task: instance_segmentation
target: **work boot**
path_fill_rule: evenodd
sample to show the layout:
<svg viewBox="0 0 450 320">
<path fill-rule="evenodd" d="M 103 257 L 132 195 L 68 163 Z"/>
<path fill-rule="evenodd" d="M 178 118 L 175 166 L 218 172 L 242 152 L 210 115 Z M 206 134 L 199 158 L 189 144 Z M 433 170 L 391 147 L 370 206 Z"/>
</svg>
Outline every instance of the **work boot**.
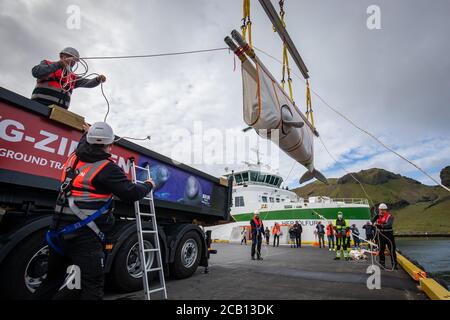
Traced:
<svg viewBox="0 0 450 320">
<path fill-rule="evenodd" d="M 260 255 L 259 257 L 258 255 L 257 260 L 263 260 L 263 259 Z"/>
<path fill-rule="evenodd" d="M 255 257 L 253 256 L 252 255 L 251 260 L 255 260 Z"/>
<path fill-rule="evenodd" d="M 336 258 L 335 256 L 334 260 L 340 260 L 341 258 L 341 251 L 339 250 L 337 251 L 336 252 Z"/>
</svg>

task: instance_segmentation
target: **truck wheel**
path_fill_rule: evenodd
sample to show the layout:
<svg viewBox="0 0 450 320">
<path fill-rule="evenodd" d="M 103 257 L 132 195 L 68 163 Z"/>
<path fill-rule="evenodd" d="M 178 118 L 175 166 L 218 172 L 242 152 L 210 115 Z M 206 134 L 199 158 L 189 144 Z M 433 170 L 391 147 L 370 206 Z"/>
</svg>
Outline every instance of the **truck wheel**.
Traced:
<svg viewBox="0 0 450 320">
<path fill-rule="evenodd" d="M 2 298 L 13 299 L 30 299 L 34 298 L 33 294 L 47 276 L 48 256 L 49 250 L 45 238 L 46 229 L 35 233 L 25 239 L 10 252 L 0 271 L 0 290 Z"/>
<path fill-rule="evenodd" d="M 113 263 L 112 274 L 112 279 L 117 288 L 118 289 L 124 292 L 130 292 L 140 290 L 143 288 L 141 264 L 140 260 L 138 239 L 137 234 L 132 234 L 124 241 L 117 254 Z M 156 257 L 155 252 L 147 252 L 146 254 L 148 263 L 146 268 L 156 265 Z M 155 247 L 149 237 L 144 237 L 144 243 L 145 249 L 151 249 Z M 154 274 L 153 272 L 148 274 L 153 278 Z"/>
<path fill-rule="evenodd" d="M 201 243 L 200 237 L 197 232 L 193 231 L 188 231 L 182 238 L 177 247 L 174 261 L 171 265 L 171 273 L 175 279 L 181 279 L 189 277 L 195 272 L 199 264 L 202 252 Z"/>
</svg>

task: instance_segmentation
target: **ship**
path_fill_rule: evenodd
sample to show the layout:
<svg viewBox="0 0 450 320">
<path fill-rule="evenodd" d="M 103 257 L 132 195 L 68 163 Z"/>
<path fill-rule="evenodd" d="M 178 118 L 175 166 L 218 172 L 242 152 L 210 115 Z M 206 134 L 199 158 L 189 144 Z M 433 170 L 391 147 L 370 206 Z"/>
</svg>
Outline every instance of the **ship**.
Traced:
<svg viewBox="0 0 450 320">
<path fill-rule="evenodd" d="M 258 163 L 246 163 L 246 168 L 225 174 L 224 177 L 233 179 L 231 215 L 231 222 L 208 228 L 212 231 L 213 239 L 217 241 L 234 242 L 240 242 L 242 237 L 242 229 L 247 230 L 247 240 L 250 235 L 250 221 L 257 210 L 264 224 L 270 231 L 275 223 L 281 224 L 280 244 L 289 244 L 289 227 L 298 221 L 302 226 L 302 244 L 313 244 L 317 242 L 316 227 L 319 221 L 326 226 L 330 222 L 334 223 L 339 211 L 343 213 L 350 226 L 354 224 L 361 232 L 363 226 L 370 220 L 370 206 L 368 200 L 363 198 L 332 198 L 326 195 L 303 198 L 283 185 L 284 181 L 282 176 L 267 166 L 262 165 L 258 158 Z"/>
</svg>

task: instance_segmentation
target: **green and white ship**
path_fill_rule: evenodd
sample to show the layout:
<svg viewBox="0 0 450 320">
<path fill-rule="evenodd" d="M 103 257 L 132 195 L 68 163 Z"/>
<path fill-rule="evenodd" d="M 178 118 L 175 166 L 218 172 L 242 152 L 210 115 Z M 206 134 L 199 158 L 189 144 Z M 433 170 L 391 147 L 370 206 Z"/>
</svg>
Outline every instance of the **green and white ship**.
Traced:
<svg viewBox="0 0 450 320">
<path fill-rule="evenodd" d="M 367 199 L 358 198 L 336 199 L 325 196 L 310 197 L 306 199 L 300 197 L 294 192 L 282 187 L 283 179 L 280 175 L 265 169 L 259 164 L 248 164 L 248 168 L 233 173 L 234 180 L 233 191 L 233 203 L 231 209 L 231 215 L 234 222 L 218 226 L 212 227 L 214 239 L 235 242 L 239 242 L 241 238 L 241 232 L 244 227 L 248 227 L 255 211 L 259 211 L 261 217 L 264 223 L 270 230 L 276 222 L 282 225 L 282 235 L 279 243 L 288 243 L 288 227 L 298 221 L 303 226 L 302 243 L 311 243 L 316 241 L 315 231 L 317 223 L 320 221 L 324 224 L 335 220 L 338 212 L 342 212 L 350 225 L 355 224 L 361 232 L 362 226 L 370 219 L 370 207 Z"/>
</svg>

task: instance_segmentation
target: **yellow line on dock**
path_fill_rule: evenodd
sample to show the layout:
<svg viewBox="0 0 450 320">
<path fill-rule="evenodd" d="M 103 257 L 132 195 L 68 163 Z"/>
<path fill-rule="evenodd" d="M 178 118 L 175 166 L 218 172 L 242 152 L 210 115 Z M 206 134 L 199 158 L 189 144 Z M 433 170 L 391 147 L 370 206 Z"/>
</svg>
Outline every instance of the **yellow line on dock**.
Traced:
<svg viewBox="0 0 450 320">
<path fill-rule="evenodd" d="M 416 281 L 420 282 L 420 289 L 432 300 L 450 300 L 450 292 L 436 281 L 431 278 L 427 278 L 426 272 L 422 270 L 402 255 L 397 252 L 397 261 L 406 272 Z"/>
<path fill-rule="evenodd" d="M 450 292 L 433 279 L 429 278 L 422 278 L 424 279 L 420 279 L 420 286 L 421 290 L 425 292 L 428 297 L 432 300 L 446 300 L 450 301 Z"/>
<path fill-rule="evenodd" d="M 426 278 L 426 272 L 422 270 L 411 262 L 406 258 L 400 254 L 398 252 L 397 254 L 397 260 L 398 262 L 402 267 L 415 281 L 419 281 L 422 278 Z"/>
</svg>

